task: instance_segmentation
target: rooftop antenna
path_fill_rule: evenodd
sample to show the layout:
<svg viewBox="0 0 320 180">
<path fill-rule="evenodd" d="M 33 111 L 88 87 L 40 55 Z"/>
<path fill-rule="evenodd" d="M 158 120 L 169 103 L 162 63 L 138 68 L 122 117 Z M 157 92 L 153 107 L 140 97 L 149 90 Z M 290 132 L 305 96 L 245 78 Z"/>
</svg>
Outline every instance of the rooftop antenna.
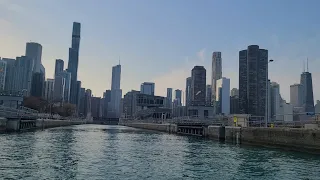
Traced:
<svg viewBox="0 0 320 180">
<path fill-rule="evenodd" d="M 119 57 L 119 66 L 120 64 L 120 55 Z"/>
<path fill-rule="evenodd" d="M 307 60 L 307 72 L 309 72 L 308 69 L 308 57 Z"/>
<path fill-rule="evenodd" d="M 303 72 L 305 72 L 305 61 L 303 61 Z"/>
</svg>

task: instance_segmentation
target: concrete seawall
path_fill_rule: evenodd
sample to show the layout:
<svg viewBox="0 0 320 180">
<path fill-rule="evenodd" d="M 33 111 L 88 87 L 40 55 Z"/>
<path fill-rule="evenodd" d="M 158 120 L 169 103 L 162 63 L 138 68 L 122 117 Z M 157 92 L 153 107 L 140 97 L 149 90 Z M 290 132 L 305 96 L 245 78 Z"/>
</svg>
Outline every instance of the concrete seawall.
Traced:
<svg viewBox="0 0 320 180">
<path fill-rule="evenodd" d="M 256 128 L 252 127 L 248 128 L 234 127 L 225 126 L 227 127 L 215 126 L 204 127 L 204 134 L 202 135 L 213 139 L 222 140 L 228 142 L 239 144 L 248 144 L 279 147 L 286 148 L 292 150 L 303 151 L 315 153 L 320 153 L 320 129 L 314 129 L 292 128 Z M 153 130 L 171 133 L 178 133 L 177 129 L 178 129 L 177 125 L 173 124 L 163 124 L 141 123 L 127 123 L 121 125 L 144 129 Z"/>
<path fill-rule="evenodd" d="M 42 129 L 58 127 L 65 126 L 76 125 L 85 124 L 85 122 L 83 121 L 75 121 L 59 120 L 44 120 L 38 119 L 40 120 L 36 120 L 36 128 L 38 129 Z"/>
</svg>

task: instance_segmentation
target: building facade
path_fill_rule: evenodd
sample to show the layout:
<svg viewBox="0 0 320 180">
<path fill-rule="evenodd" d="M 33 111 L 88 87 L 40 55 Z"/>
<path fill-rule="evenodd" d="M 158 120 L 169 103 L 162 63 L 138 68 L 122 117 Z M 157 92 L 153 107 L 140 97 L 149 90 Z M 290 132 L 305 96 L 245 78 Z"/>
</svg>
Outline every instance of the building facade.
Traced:
<svg viewBox="0 0 320 180">
<path fill-rule="evenodd" d="M 172 108 L 172 104 L 173 90 L 172 88 L 167 88 L 166 104 L 165 106 L 168 108 Z"/>
<path fill-rule="evenodd" d="M 44 90 L 44 97 L 47 101 L 52 102 L 53 102 L 54 92 L 54 79 L 48 79 L 45 81 Z"/>
<path fill-rule="evenodd" d="M 233 88 L 231 91 L 231 97 L 235 96 L 239 96 L 239 90 L 237 88 Z"/>
<path fill-rule="evenodd" d="M 32 59 L 33 63 L 33 72 L 40 72 L 41 61 L 42 55 L 42 48 L 41 44 L 34 42 L 30 42 L 26 43 L 26 49 L 25 56 L 26 56 Z"/>
<path fill-rule="evenodd" d="M 121 73 L 121 66 L 120 64 L 115 66 L 112 69 L 112 74 L 111 93 L 111 98 L 110 105 L 109 118 L 119 118 L 120 116 L 120 103 L 122 96 L 122 90 L 120 89 Z"/>
<path fill-rule="evenodd" d="M 33 59 L 30 58 L 26 56 L 20 56 L 22 57 L 17 57 L 17 59 L 15 62 L 15 67 L 14 86 L 14 91 L 18 91 L 22 93 L 25 96 L 30 96 L 31 90 L 31 86 L 33 70 Z"/>
<path fill-rule="evenodd" d="M 302 86 L 302 95 L 303 93 L 302 100 L 302 105 L 304 109 L 304 112 L 313 112 L 315 111 L 314 107 L 314 103 L 313 88 L 312 77 L 311 73 L 307 72 L 303 72 L 301 75 L 300 83 Z"/>
<path fill-rule="evenodd" d="M 193 78 L 189 77 L 187 78 L 186 79 L 186 83 L 185 98 L 185 106 L 186 106 L 190 105 L 191 101 L 191 89 L 192 79 Z"/>
<path fill-rule="evenodd" d="M 7 62 L 3 60 L 0 59 L 0 91 L 4 91 L 5 90 L 7 70 Z"/>
<path fill-rule="evenodd" d="M 5 83 L 4 90 L 7 92 L 12 92 L 14 91 L 15 77 L 16 70 L 15 66 L 16 60 L 14 59 L 6 58 L 2 58 L 2 60 L 6 62 L 6 72 Z"/>
<path fill-rule="evenodd" d="M 175 97 L 174 101 L 177 101 L 177 104 L 176 102 L 177 106 L 182 106 L 182 90 L 176 89 L 175 92 Z"/>
<path fill-rule="evenodd" d="M 41 97 L 43 96 L 44 88 L 44 74 L 41 72 L 34 72 L 32 76 L 31 89 L 31 96 L 37 97 Z"/>
<path fill-rule="evenodd" d="M 55 70 L 54 77 L 58 75 L 64 71 L 64 61 L 60 59 L 56 59 L 55 64 Z"/>
<path fill-rule="evenodd" d="M 212 86 L 211 85 L 207 85 L 206 88 L 206 104 L 211 104 L 212 100 L 211 102 L 212 96 Z"/>
<path fill-rule="evenodd" d="M 300 84 L 294 84 L 290 86 L 290 104 L 294 106 L 295 107 L 302 107 L 303 103 L 303 86 Z"/>
</svg>

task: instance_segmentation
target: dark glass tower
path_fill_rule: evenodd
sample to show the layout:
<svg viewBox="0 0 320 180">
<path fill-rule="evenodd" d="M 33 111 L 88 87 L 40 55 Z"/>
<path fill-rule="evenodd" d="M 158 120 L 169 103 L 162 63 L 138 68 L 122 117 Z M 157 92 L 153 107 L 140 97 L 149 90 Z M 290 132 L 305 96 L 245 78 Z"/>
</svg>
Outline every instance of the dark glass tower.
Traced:
<svg viewBox="0 0 320 180">
<path fill-rule="evenodd" d="M 305 112 L 315 112 L 314 104 L 313 89 L 312 77 L 311 73 L 307 72 L 303 72 L 301 75 L 300 83 L 302 86 L 302 101 L 303 107 Z"/>
<path fill-rule="evenodd" d="M 202 66 L 194 66 L 193 70 L 192 68 L 191 85 L 191 97 L 192 105 L 197 106 L 204 106 L 206 102 L 206 69 Z"/>
<path fill-rule="evenodd" d="M 268 50 L 263 49 L 259 49 L 259 45 L 250 45 L 247 50 L 243 50 L 239 52 L 239 110 L 241 114 L 250 114 L 254 116 L 265 116 L 266 104 L 266 87 L 268 58 Z"/>
<path fill-rule="evenodd" d="M 79 52 L 80 40 L 81 24 L 77 22 L 74 22 L 73 24 L 72 39 L 72 45 L 70 49 L 69 47 L 69 53 L 68 72 L 72 73 L 71 74 L 71 83 L 70 98 L 70 102 L 73 104 L 77 104 L 78 102 L 78 94 L 79 90 L 77 84 L 77 76 L 79 57 Z"/>
</svg>

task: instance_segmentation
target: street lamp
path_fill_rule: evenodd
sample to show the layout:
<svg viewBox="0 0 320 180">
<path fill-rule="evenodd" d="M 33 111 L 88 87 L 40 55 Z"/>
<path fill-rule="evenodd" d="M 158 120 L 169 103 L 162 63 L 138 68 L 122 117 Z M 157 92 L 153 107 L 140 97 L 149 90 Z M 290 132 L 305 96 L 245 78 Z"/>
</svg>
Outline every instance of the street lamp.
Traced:
<svg viewBox="0 0 320 180">
<path fill-rule="evenodd" d="M 268 120 L 268 98 L 269 100 L 268 93 L 269 93 L 268 90 L 269 89 L 268 82 L 268 67 L 269 63 L 273 62 L 275 60 L 271 59 L 267 62 L 266 69 L 266 93 L 265 108 L 265 127 L 269 127 L 267 126 Z"/>
</svg>

